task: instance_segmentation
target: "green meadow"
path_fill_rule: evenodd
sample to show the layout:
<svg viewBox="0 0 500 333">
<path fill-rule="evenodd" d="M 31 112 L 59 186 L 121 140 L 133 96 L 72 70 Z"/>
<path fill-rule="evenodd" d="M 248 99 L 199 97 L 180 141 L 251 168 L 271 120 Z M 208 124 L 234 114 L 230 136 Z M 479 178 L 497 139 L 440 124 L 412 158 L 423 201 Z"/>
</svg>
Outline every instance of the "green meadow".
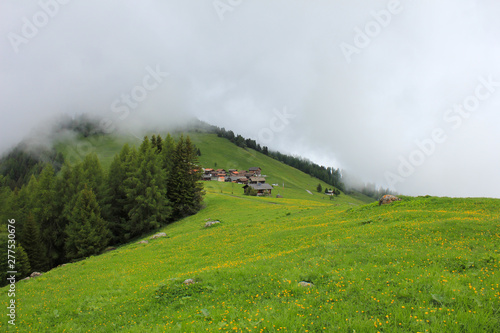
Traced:
<svg viewBox="0 0 500 333">
<path fill-rule="evenodd" d="M 197 214 L 168 225 L 157 232 L 166 232 L 167 237 L 152 239 L 148 235 L 106 253 L 56 268 L 38 277 L 16 283 L 16 326 L 9 325 L 7 315 L 8 287 L 2 288 L 0 298 L 4 307 L 0 314 L 0 331 L 18 332 L 360 332 L 499 332 L 500 325 L 500 200 L 481 198 L 402 197 L 402 201 L 383 206 L 343 194 L 333 199 L 315 191 L 318 180 L 252 150 L 241 149 L 214 135 L 191 133 L 192 139 L 201 150 L 200 162 L 205 167 L 248 169 L 252 166 L 260 166 L 270 182 L 280 184 L 271 197 L 244 197 L 241 185 L 205 181 L 205 207 Z M 108 137 L 89 148 L 96 151 L 106 167 L 124 140 Z M 72 144 L 59 143 L 58 148 L 67 155 L 72 151 Z M 205 222 L 213 220 L 221 221 L 205 229 Z M 185 279 L 193 279 L 195 284 L 183 285 Z M 284 198 L 275 198 L 279 192 Z"/>
</svg>

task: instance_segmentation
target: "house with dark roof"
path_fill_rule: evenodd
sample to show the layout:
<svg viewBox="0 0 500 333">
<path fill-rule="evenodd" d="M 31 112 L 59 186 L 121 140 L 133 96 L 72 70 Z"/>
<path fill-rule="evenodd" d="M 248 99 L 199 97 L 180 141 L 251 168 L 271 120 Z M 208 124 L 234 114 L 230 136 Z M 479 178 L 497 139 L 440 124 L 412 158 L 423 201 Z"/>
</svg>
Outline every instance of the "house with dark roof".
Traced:
<svg viewBox="0 0 500 333">
<path fill-rule="evenodd" d="M 261 168 L 259 167 L 252 167 L 248 169 L 249 173 L 253 173 L 256 176 L 260 176 L 261 174 Z"/>
<path fill-rule="evenodd" d="M 269 184 L 263 183 L 260 183 L 256 184 L 248 184 L 242 187 L 245 191 L 248 187 L 250 187 L 257 191 L 257 196 L 271 195 L 271 194 L 273 187 Z"/>
</svg>

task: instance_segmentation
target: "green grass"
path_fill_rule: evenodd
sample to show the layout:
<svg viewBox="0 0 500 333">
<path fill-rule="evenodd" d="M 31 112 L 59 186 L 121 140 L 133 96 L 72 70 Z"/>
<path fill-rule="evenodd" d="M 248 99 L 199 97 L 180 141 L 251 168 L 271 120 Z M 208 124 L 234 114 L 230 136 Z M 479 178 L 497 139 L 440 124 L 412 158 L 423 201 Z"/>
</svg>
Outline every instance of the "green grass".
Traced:
<svg viewBox="0 0 500 333">
<path fill-rule="evenodd" d="M 500 322 L 500 199 L 459 199 L 428 197 L 403 197 L 402 201 L 385 206 L 375 203 L 360 205 L 356 199 L 343 195 L 331 201 L 304 191 L 309 175 L 292 174 L 297 188 L 290 188 L 284 199 L 248 197 L 230 184 L 206 182 L 205 208 L 197 214 L 162 228 L 169 237 L 152 240 L 147 244 L 130 243 L 110 252 L 75 263 L 56 268 L 35 279 L 20 282 L 16 285 L 17 327 L 7 325 L 6 311 L 0 312 L 0 331 L 29 332 L 285 332 L 497 332 Z M 267 161 L 259 156 L 256 162 L 266 173 L 275 161 Z M 203 227 L 207 220 L 218 220 L 222 222 L 209 228 Z M 7 305 L 7 289 L 3 287 L 0 298 Z M 299 281 L 311 282 L 313 287 L 299 287 Z M 181 283 L 190 278 L 197 282 L 187 287 Z"/>
<path fill-rule="evenodd" d="M 349 204 L 338 204 L 292 199 L 252 198 L 209 191 L 206 200 L 207 207 L 198 214 L 163 228 L 170 238 L 151 240 L 149 244 L 128 244 L 111 252 L 53 270 L 36 279 L 17 284 L 18 326 L 19 331 L 125 332 L 163 331 L 184 332 L 217 331 L 268 331 L 415 332 L 495 332 L 499 325 L 500 297 L 500 234 L 499 200 L 488 199 L 407 198 L 390 206 L 369 205 L 350 208 Z M 203 228 L 206 219 L 218 219 L 222 223 L 210 228 Z M 182 286 L 182 280 L 194 278 L 196 285 Z M 298 287 L 300 281 L 313 282 L 313 288 Z M 5 328 L 7 317 L 0 313 L 0 322 Z M 7 299 L 4 288 L 3 301 Z"/>
</svg>

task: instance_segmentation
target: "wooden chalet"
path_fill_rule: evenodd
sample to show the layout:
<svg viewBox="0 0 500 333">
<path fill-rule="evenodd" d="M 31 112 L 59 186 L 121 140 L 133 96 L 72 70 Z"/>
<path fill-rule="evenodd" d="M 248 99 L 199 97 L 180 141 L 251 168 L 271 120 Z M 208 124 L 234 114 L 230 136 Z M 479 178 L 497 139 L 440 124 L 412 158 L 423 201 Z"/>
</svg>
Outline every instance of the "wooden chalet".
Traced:
<svg viewBox="0 0 500 333">
<path fill-rule="evenodd" d="M 257 195 L 260 196 L 267 195 L 271 195 L 273 187 L 269 184 L 263 183 L 264 184 L 261 183 L 257 184 L 248 184 L 242 187 L 245 191 L 248 187 L 250 187 L 257 191 Z"/>
<path fill-rule="evenodd" d="M 253 173 L 255 176 L 259 176 L 261 175 L 261 171 L 262 171 L 260 167 L 252 167 L 248 169 L 249 173 Z"/>
</svg>

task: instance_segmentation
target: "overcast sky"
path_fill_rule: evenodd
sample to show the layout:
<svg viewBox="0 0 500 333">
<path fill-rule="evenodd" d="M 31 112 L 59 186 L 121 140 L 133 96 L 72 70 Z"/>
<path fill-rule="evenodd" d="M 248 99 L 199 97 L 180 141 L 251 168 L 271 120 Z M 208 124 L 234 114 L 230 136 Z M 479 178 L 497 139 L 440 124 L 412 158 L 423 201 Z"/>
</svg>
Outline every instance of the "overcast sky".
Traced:
<svg viewBox="0 0 500 333">
<path fill-rule="evenodd" d="M 307 157 L 318 163 L 344 169 L 362 179 L 412 195 L 479 196 L 500 197 L 500 9 L 500 2 L 492 0 L 417 1 L 279 0 L 174 0 L 44 0 L 38 1 L 0 0 L 0 139 L 0 150 L 4 151 L 27 135 L 32 129 L 59 114 L 95 113 L 105 118 L 108 126 L 140 131 L 141 126 L 167 126 L 192 116 L 252 138 L 273 149 Z"/>
</svg>

